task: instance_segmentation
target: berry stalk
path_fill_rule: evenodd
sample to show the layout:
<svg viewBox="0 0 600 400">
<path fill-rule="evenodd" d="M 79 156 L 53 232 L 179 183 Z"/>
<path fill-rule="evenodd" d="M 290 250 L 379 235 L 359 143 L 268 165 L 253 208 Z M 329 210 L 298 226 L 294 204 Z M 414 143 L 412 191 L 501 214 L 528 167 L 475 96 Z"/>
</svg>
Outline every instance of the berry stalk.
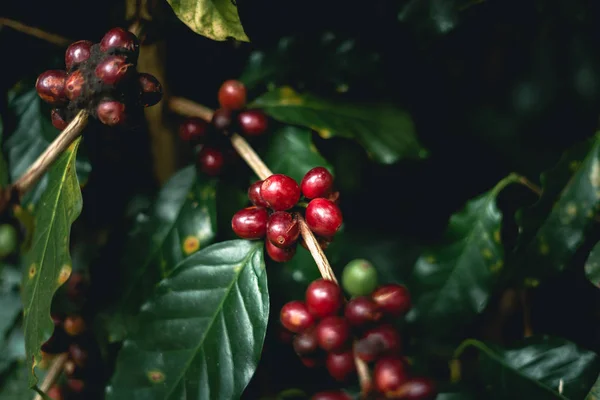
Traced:
<svg viewBox="0 0 600 400">
<path fill-rule="evenodd" d="M 319 271 L 324 279 L 331 280 L 337 284 L 338 282 L 331 267 L 327 258 L 313 233 L 300 213 L 295 213 L 298 223 L 301 235 L 318 267 Z"/>
<path fill-rule="evenodd" d="M 58 46 L 65 47 L 69 45 L 72 41 L 69 39 L 62 36 L 44 31 L 38 28 L 26 25 L 18 21 L 0 17 L 0 25 L 9 27 L 15 30 L 48 42 Z"/>
<path fill-rule="evenodd" d="M 50 388 L 56 381 L 63 370 L 63 368 L 68 358 L 68 353 L 63 353 L 58 355 L 54 358 L 50 367 L 42 383 L 38 389 L 42 392 L 47 393 Z M 38 392 L 33 400 L 42 400 L 42 396 Z"/>
</svg>

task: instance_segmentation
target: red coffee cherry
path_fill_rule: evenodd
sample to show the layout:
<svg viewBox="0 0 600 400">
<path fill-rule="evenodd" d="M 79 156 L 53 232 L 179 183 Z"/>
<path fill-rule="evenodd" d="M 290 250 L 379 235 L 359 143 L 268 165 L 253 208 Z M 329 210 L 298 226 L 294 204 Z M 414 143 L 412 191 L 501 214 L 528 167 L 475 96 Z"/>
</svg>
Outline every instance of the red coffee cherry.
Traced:
<svg viewBox="0 0 600 400">
<path fill-rule="evenodd" d="M 327 197 L 331 191 L 333 183 L 333 176 L 325 167 L 315 167 L 306 173 L 301 182 L 301 189 L 302 193 L 306 198 L 311 199 L 322 197 Z"/>
<path fill-rule="evenodd" d="M 274 174 L 264 180 L 261 186 L 260 194 L 264 201 L 275 211 L 284 211 L 289 209 L 296 205 L 300 198 L 300 189 L 295 180 L 288 176 L 281 174 Z"/>
<path fill-rule="evenodd" d="M 315 368 L 321 366 L 323 362 L 322 357 L 316 356 L 303 356 L 305 357 L 300 357 L 300 360 L 305 367 L 308 368 Z"/>
<path fill-rule="evenodd" d="M 67 380 L 67 384 L 68 390 L 74 394 L 79 394 L 83 392 L 85 388 L 85 383 L 83 380 L 79 379 L 74 379 L 72 378 Z"/>
<path fill-rule="evenodd" d="M 305 295 L 306 304 L 310 312 L 318 318 L 322 318 L 334 315 L 341 309 L 343 302 L 343 297 L 340 287 L 332 281 L 322 279 L 318 279 L 310 283 L 307 289 Z"/>
<path fill-rule="evenodd" d="M 278 247 L 273 244 L 268 240 L 265 243 L 265 248 L 268 254 L 273 261 L 282 263 L 290 261 L 295 255 L 297 246 L 294 245 L 286 248 L 282 248 Z"/>
<path fill-rule="evenodd" d="M 62 390 L 58 385 L 54 384 L 46 393 L 48 397 L 54 400 L 63 400 L 64 398 Z"/>
<path fill-rule="evenodd" d="M 128 72 L 133 65 L 133 64 L 127 62 L 126 57 L 118 55 L 113 55 L 107 57 L 98 64 L 95 69 L 95 75 L 104 83 L 108 85 L 115 85 L 122 81 L 126 77 Z"/>
<path fill-rule="evenodd" d="M 74 343 L 69 346 L 69 355 L 77 367 L 84 368 L 87 364 L 88 359 L 88 355 L 87 350 L 82 349 L 78 344 Z"/>
<path fill-rule="evenodd" d="M 267 227 L 268 215 L 266 208 L 252 206 L 245 208 L 237 212 L 232 218 L 231 226 L 235 234 L 244 239 L 253 240 L 261 239 L 265 236 Z"/>
<path fill-rule="evenodd" d="M 389 356 L 382 358 L 376 362 L 373 372 L 373 377 L 375 388 L 389 398 L 395 398 L 394 395 L 407 380 L 408 380 L 405 363 L 400 357 Z"/>
<path fill-rule="evenodd" d="M 85 79 L 80 69 L 72 72 L 67 76 L 65 84 L 65 93 L 66 97 L 70 100 L 74 100 L 80 96 L 83 90 L 85 83 Z"/>
<path fill-rule="evenodd" d="M 63 325 L 65 332 L 70 336 L 77 336 L 82 334 L 86 330 L 86 326 L 85 322 L 81 316 L 70 316 L 65 319 Z"/>
<path fill-rule="evenodd" d="M 315 320 L 308 310 L 304 302 L 296 300 L 287 303 L 283 306 L 280 312 L 280 322 L 289 331 L 296 333 L 306 330 L 314 324 Z"/>
<path fill-rule="evenodd" d="M 180 125 L 179 130 L 179 136 L 181 140 L 187 142 L 192 141 L 197 142 L 206 137 L 208 130 L 208 123 L 201 119 L 196 117 L 186 118 Z"/>
<path fill-rule="evenodd" d="M 139 81 L 141 91 L 140 96 L 140 100 L 141 104 L 145 107 L 149 107 L 157 104 L 162 98 L 163 92 L 162 87 L 160 83 L 156 77 L 150 74 L 146 73 L 138 73 L 138 83 Z"/>
<path fill-rule="evenodd" d="M 53 109 L 51 112 L 51 121 L 53 126 L 59 130 L 63 130 L 67 127 L 68 123 L 67 122 L 64 118 L 60 109 Z"/>
<path fill-rule="evenodd" d="M 218 92 L 218 99 L 219 103 L 222 108 L 226 108 L 232 110 L 239 110 L 243 108 L 246 104 L 246 89 L 243 83 L 239 81 L 235 80 L 228 80 L 223 83 Z"/>
<path fill-rule="evenodd" d="M 416 377 L 408 380 L 400 386 L 396 394 L 398 398 L 408 400 L 434 400 L 437 396 L 437 391 L 434 382 L 430 379 L 422 377 Z"/>
<path fill-rule="evenodd" d="M 328 353 L 326 360 L 326 366 L 330 375 L 337 381 L 344 382 L 355 375 L 356 369 L 352 350 L 339 353 Z"/>
<path fill-rule="evenodd" d="M 311 200 L 306 209 L 305 216 L 306 222 L 309 227 L 315 234 L 323 236 L 334 236 L 342 224 L 343 220 L 341 211 L 335 203 L 323 198 L 317 198 L 312 200 Z"/>
<path fill-rule="evenodd" d="M 248 190 L 248 197 L 249 199 L 254 205 L 262 207 L 268 207 L 268 204 L 262 198 L 261 193 L 260 195 L 261 186 L 263 182 L 262 180 L 259 180 L 250 185 L 249 189 Z"/>
<path fill-rule="evenodd" d="M 399 355 L 402 347 L 402 341 L 399 332 L 391 325 L 385 324 L 376 327 L 368 331 L 358 342 L 356 346 L 356 352 L 358 357 L 367 362 L 371 362 L 383 355 Z"/>
<path fill-rule="evenodd" d="M 65 62 L 67 70 L 71 69 L 72 67 L 77 65 L 88 60 L 90 56 L 91 52 L 92 42 L 87 40 L 80 40 L 70 44 L 65 53 Z"/>
<path fill-rule="evenodd" d="M 386 284 L 378 287 L 371 295 L 371 296 L 374 301 L 383 312 L 391 316 L 397 317 L 405 315 L 411 309 L 411 303 L 410 294 L 406 286 L 398 284 Z"/>
<path fill-rule="evenodd" d="M 125 108 L 125 104 L 115 100 L 106 100 L 99 103 L 96 110 L 98 118 L 103 124 L 113 127 L 121 124 L 125 122 L 126 118 Z"/>
<path fill-rule="evenodd" d="M 214 111 L 213 116 L 212 115 L 211 123 L 216 130 L 228 133 L 230 127 L 231 127 L 233 120 L 233 114 L 231 110 L 225 108 L 221 108 Z"/>
<path fill-rule="evenodd" d="M 210 176 L 216 176 L 221 173 L 225 163 L 225 159 L 223 154 L 221 150 L 208 146 L 204 146 L 198 154 L 197 159 L 197 163 L 201 171 L 206 174 Z"/>
<path fill-rule="evenodd" d="M 376 303 L 370 298 L 365 296 L 360 296 L 352 299 L 346 304 L 344 312 L 345 317 L 353 327 L 365 327 L 380 320 L 382 316 L 381 312 L 378 308 Z"/>
<path fill-rule="evenodd" d="M 317 338 L 320 347 L 324 350 L 330 352 L 335 352 L 345 350 L 351 338 L 350 326 L 344 318 L 336 316 L 331 316 L 325 318 L 320 321 L 316 328 Z"/>
<path fill-rule="evenodd" d="M 36 90 L 41 99 L 50 104 L 55 105 L 60 105 L 66 103 L 65 83 L 66 85 L 66 72 L 61 70 L 48 70 L 39 75 L 36 81 Z"/>
<path fill-rule="evenodd" d="M 277 211 L 270 215 L 267 225 L 266 237 L 275 246 L 284 248 L 289 247 L 296 243 L 299 236 L 299 229 L 297 219 L 287 212 L 283 211 Z"/>
<path fill-rule="evenodd" d="M 317 352 L 319 347 L 317 337 L 315 326 L 311 326 L 295 335 L 292 344 L 295 351 L 299 356 L 305 356 L 313 354 Z"/>
<path fill-rule="evenodd" d="M 135 53 L 137 53 L 139 49 L 139 40 L 135 35 L 128 31 L 122 28 L 118 27 L 110 30 L 105 34 L 100 43 L 100 47 L 101 51 L 105 52 L 111 49 L 115 49 L 116 48 L 126 50 Z"/>
<path fill-rule="evenodd" d="M 260 110 L 247 110 L 241 112 L 238 116 L 238 124 L 240 128 L 242 133 L 248 136 L 259 136 L 266 132 L 268 128 L 268 119 L 266 115 Z"/>
<path fill-rule="evenodd" d="M 323 391 L 325 392 L 321 392 L 317 393 L 311 397 L 311 400 L 352 400 L 352 398 L 347 394 L 341 391 Z"/>
</svg>

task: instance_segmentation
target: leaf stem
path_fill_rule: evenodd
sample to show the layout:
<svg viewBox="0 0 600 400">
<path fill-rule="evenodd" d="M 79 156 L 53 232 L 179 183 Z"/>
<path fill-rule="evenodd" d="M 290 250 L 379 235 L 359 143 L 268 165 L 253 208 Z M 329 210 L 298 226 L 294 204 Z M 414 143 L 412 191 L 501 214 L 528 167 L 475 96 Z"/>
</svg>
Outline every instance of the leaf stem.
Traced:
<svg viewBox="0 0 600 400">
<path fill-rule="evenodd" d="M 49 33 L 38 28 L 26 25 L 18 21 L 13 20 L 6 18 L 0 17 L 0 25 L 6 26 L 15 30 L 40 39 L 59 46 L 64 47 L 68 46 L 72 41 L 69 39 L 59 35 L 55 34 Z"/>
<path fill-rule="evenodd" d="M 88 114 L 86 110 L 81 110 L 63 131 L 55 139 L 20 178 L 12 185 L 21 199 L 37 182 L 47 171 L 50 167 L 69 146 L 80 136 L 88 121 Z"/>
<path fill-rule="evenodd" d="M 63 369 L 64 365 L 68 358 L 68 353 L 62 353 L 57 356 L 53 359 L 52 363 L 42 383 L 39 388 L 40 391 L 46 393 L 50 388 L 57 380 L 59 376 Z M 37 393 L 33 400 L 42 400 L 42 396 L 38 393 Z"/>
</svg>

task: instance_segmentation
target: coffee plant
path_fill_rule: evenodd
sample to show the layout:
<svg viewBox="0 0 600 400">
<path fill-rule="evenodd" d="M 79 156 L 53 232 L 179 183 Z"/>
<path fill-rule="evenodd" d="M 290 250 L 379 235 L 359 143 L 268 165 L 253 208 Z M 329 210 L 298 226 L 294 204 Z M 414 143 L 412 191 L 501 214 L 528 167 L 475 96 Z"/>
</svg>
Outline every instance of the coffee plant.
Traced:
<svg viewBox="0 0 600 400">
<path fill-rule="evenodd" d="M 359 2 L 279 2 L 236 0 L 176 0 L 83 2 L 34 0 L 0 5 L 0 47 L 5 60 L 1 74 L 0 129 L 0 399 L 172 400 L 176 399 L 349 400 L 600 399 L 600 63 L 600 7 L 592 2 L 415 0 Z"/>
</svg>

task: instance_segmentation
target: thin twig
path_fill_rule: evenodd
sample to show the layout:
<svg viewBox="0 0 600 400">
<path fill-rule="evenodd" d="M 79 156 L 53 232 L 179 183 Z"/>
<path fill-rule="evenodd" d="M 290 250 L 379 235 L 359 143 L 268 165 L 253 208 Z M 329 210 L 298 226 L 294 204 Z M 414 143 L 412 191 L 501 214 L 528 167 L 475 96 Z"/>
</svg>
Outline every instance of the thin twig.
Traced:
<svg viewBox="0 0 600 400">
<path fill-rule="evenodd" d="M 59 46 L 64 47 L 68 46 L 72 41 L 72 40 L 56 34 L 49 33 L 38 28 L 32 27 L 24 24 L 18 21 L 13 20 L 6 18 L 0 17 L 0 25 L 6 26 L 15 30 L 40 39 Z"/>
<path fill-rule="evenodd" d="M 315 261 L 320 272 L 323 278 L 338 283 L 338 282 L 326 256 L 320 246 L 317 240 L 300 213 L 296 213 L 301 235 Z"/>
<path fill-rule="evenodd" d="M 88 114 L 86 110 L 81 110 L 63 131 L 59 135 L 46 149 L 20 178 L 15 182 L 14 187 L 21 199 L 37 182 L 66 149 L 80 136 L 88 121 Z"/>
<path fill-rule="evenodd" d="M 541 196 L 542 193 L 542 189 L 538 186 L 529 180 L 525 177 L 521 176 L 519 176 L 518 181 L 523 185 L 528 188 L 539 196 Z"/>
<path fill-rule="evenodd" d="M 176 113 L 188 116 L 193 116 L 198 117 L 210 123 L 214 112 L 209 108 L 182 97 L 173 96 L 168 99 L 168 108 L 172 111 Z"/>
<path fill-rule="evenodd" d="M 372 389 L 372 381 L 367 363 L 358 357 L 356 350 L 356 340 L 353 347 L 354 360 L 361 390 L 361 394 L 362 398 L 366 398 L 370 393 Z"/>
<path fill-rule="evenodd" d="M 263 180 L 274 174 L 270 170 L 245 139 L 241 136 L 237 134 L 233 134 L 231 137 L 231 143 L 234 148 L 238 153 L 246 162 L 256 174 L 259 178 Z"/>
<path fill-rule="evenodd" d="M 62 353 L 54 358 L 50 367 L 42 383 L 39 388 L 42 392 L 46 393 L 50 388 L 57 380 L 59 376 L 63 369 L 64 365 L 68 358 L 68 353 Z M 34 400 L 42 400 L 42 396 L 38 393 L 34 396 Z"/>
</svg>

